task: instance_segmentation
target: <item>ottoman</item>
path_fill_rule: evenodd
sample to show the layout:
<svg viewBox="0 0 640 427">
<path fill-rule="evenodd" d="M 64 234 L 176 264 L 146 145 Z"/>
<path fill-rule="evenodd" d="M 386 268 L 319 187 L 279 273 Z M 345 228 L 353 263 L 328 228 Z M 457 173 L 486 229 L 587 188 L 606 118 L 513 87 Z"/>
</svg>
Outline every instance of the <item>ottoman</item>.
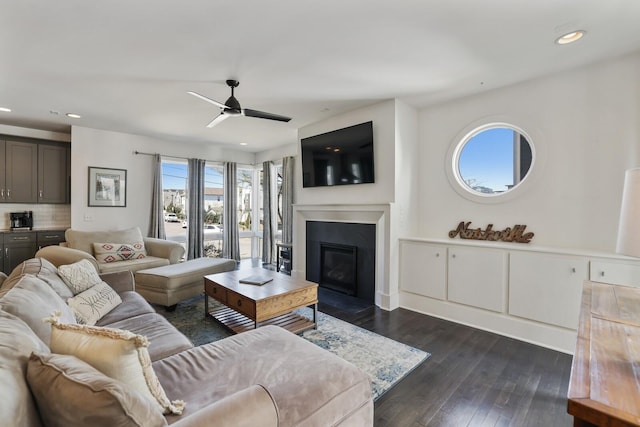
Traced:
<svg viewBox="0 0 640 427">
<path fill-rule="evenodd" d="M 229 271 L 236 269 L 236 261 L 224 258 L 209 258 L 203 257 L 175 264 L 135 271 L 135 290 L 150 303 L 166 306 L 169 310 L 173 310 L 179 301 L 204 293 L 204 276 L 211 274 Z"/>
</svg>

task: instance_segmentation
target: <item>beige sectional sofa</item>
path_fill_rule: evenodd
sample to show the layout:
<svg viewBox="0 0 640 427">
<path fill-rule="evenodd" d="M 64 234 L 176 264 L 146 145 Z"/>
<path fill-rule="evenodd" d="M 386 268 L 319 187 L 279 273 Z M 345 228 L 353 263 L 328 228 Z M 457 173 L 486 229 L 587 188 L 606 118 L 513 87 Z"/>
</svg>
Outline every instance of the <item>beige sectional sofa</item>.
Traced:
<svg viewBox="0 0 640 427">
<path fill-rule="evenodd" d="M 46 258 L 55 265 L 70 264 L 83 258 L 91 261 L 99 272 L 104 273 L 127 270 L 134 272 L 138 270 L 153 268 L 177 263 L 183 258 L 185 251 L 184 247 L 179 243 L 155 238 L 143 237 L 139 229 L 135 227 L 130 229 L 101 231 L 85 231 L 70 229 L 65 230 L 65 244 L 60 246 L 48 246 L 41 249 L 35 256 Z M 132 256 L 128 259 L 123 259 L 117 255 L 118 246 L 123 244 L 130 245 L 143 245 L 140 251 L 145 256 Z M 112 257 L 104 248 L 101 254 L 96 253 L 96 244 L 109 244 L 114 247 Z"/>
<path fill-rule="evenodd" d="M 373 406 L 370 383 L 367 376 L 354 366 L 297 336 L 275 326 L 265 327 L 194 348 L 190 341 L 160 315 L 136 292 L 131 271 L 100 275 L 116 291 L 122 302 L 100 319 L 96 325 L 130 331 L 147 337 L 151 367 L 170 401 L 183 400 L 186 404 L 182 414 L 165 415 L 147 399 L 71 356 L 51 355 L 49 343 L 53 343 L 52 326 L 41 320 L 59 310 L 59 319 L 72 323 L 65 300 L 70 293 L 54 266 L 45 259 L 33 258 L 18 266 L 7 279 L 0 275 L 0 407 L 3 426 L 38 426 L 77 425 L 106 426 L 118 425 L 145 426 L 167 425 L 184 426 L 373 426 Z"/>
</svg>

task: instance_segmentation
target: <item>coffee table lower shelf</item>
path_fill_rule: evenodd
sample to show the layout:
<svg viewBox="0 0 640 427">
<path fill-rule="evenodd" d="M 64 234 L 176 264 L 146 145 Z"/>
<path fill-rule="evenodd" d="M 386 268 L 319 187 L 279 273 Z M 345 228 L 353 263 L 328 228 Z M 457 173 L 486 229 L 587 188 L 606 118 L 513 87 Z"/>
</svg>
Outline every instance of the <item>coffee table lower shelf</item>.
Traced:
<svg viewBox="0 0 640 427">
<path fill-rule="evenodd" d="M 254 329 L 259 326 L 274 325 L 279 326 L 293 333 L 297 334 L 309 329 L 316 327 L 316 323 L 305 317 L 292 312 L 270 319 L 257 323 L 246 316 L 228 307 L 217 307 L 208 313 L 219 322 L 236 333 L 242 333 Z"/>
</svg>

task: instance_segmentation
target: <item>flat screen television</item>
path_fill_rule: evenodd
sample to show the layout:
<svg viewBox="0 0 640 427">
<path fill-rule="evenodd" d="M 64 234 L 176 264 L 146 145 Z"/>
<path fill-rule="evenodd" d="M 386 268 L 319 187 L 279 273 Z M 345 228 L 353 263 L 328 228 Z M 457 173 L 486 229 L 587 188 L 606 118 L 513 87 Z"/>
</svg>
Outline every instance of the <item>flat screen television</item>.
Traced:
<svg viewBox="0 0 640 427">
<path fill-rule="evenodd" d="M 374 183 L 373 125 L 371 121 L 302 139 L 301 140 L 303 187 L 312 187 Z"/>
</svg>

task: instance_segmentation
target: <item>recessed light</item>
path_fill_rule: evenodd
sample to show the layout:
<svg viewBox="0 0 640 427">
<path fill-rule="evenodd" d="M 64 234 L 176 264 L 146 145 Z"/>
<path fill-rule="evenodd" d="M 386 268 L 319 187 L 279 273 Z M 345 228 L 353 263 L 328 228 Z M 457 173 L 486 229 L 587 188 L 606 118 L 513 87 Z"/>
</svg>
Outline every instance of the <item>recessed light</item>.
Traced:
<svg viewBox="0 0 640 427">
<path fill-rule="evenodd" d="M 240 145 L 242 146 L 246 146 L 249 144 L 245 142 L 241 142 Z"/>
<path fill-rule="evenodd" d="M 66 113 L 66 116 L 70 118 L 79 119 L 81 118 L 81 115 L 74 113 Z"/>
<path fill-rule="evenodd" d="M 566 34 L 556 39 L 556 44 L 558 44 L 562 45 L 572 43 L 580 39 L 585 35 L 585 31 L 581 30 L 577 30 Z"/>
<path fill-rule="evenodd" d="M 9 108 L 5 107 L 0 107 L 0 112 L 10 112 L 13 111 Z"/>
</svg>

